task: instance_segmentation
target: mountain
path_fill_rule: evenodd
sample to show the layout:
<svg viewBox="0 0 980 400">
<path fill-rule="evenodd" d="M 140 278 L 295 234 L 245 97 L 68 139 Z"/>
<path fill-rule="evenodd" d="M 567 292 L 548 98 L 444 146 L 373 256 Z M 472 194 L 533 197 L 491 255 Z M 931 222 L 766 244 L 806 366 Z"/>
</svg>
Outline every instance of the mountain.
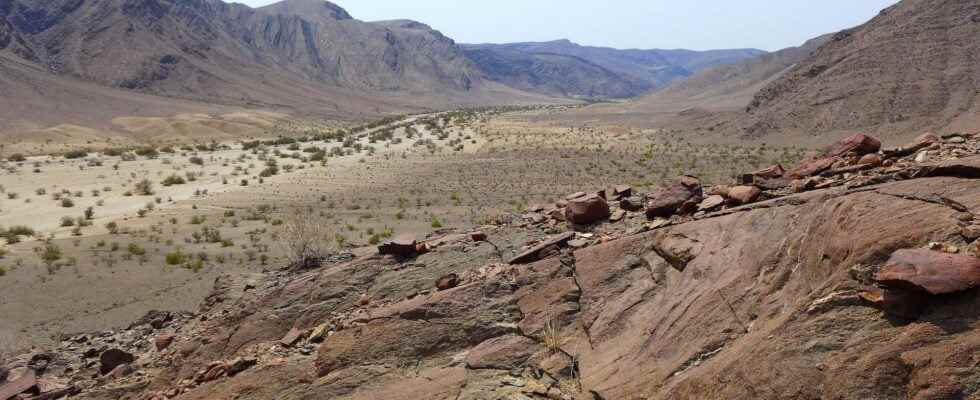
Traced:
<svg viewBox="0 0 980 400">
<path fill-rule="evenodd" d="M 787 73 L 762 88 L 748 105 L 747 113 L 734 120 L 744 134 L 756 136 L 771 133 L 817 133 L 862 130 L 888 135 L 920 133 L 924 130 L 947 130 L 976 129 L 980 124 L 980 106 L 977 101 L 980 88 L 980 67 L 976 64 L 980 50 L 980 0 L 905 0 L 885 10 L 864 25 L 838 33 L 810 57 L 798 64 Z"/>
<path fill-rule="evenodd" d="M 808 57 L 818 48 L 829 40 L 832 35 L 826 35 L 810 40 L 798 47 L 791 47 L 738 62 L 704 69 L 685 79 L 677 81 L 665 88 L 633 101 L 630 105 L 634 111 L 653 110 L 665 111 L 669 110 L 680 111 L 691 108 L 697 108 L 714 111 L 743 110 L 758 90 Z"/>
<path fill-rule="evenodd" d="M 687 77 L 702 69 L 723 64 L 734 63 L 766 53 L 760 50 L 746 49 L 700 51 L 684 50 L 624 50 L 602 47 L 583 46 L 566 40 L 535 42 L 500 44 L 481 44 L 463 45 L 466 54 L 484 74 L 492 79 L 526 90 L 573 96 L 619 98 L 634 97 L 664 86 L 680 78 Z"/>
<path fill-rule="evenodd" d="M 131 115 L 168 117 L 174 108 L 149 97 L 133 96 L 133 92 L 194 103 L 178 109 L 211 109 L 216 105 L 280 111 L 334 118 L 372 118 L 387 112 L 408 112 L 463 106 L 555 101 L 542 96 L 524 93 L 483 78 L 453 40 L 423 24 L 411 21 L 362 22 L 335 4 L 319 0 L 289 0 L 259 8 L 213 0 L 0 0 L 0 69 L 18 71 L 0 80 L 0 128 L 23 133 L 64 123 L 103 129 L 118 129 L 110 120 Z M 67 100 L 96 96 L 109 88 L 109 98 L 129 98 L 119 108 Z M 17 112 L 28 98 L 37 106 L 29 119 Z M 39 83 L 57 81 L 52 88 Z"/>
</svg>

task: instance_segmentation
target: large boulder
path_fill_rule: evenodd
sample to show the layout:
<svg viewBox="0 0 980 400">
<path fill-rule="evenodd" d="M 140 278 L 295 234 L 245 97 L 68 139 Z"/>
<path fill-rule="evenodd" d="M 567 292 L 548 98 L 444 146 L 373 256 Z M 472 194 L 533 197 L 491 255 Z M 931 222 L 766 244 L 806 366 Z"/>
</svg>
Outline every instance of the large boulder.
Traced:
<svg viewBox="0 0 980 400">
<path fill-rule="evenodd" d="M 659 217 L 665 218 L 675 214 L 686 214 L 696 211 L 703 198 L 703 191 L 701 183 L 698 178 L 691 176 L 682 176 L 670 185 L 664 188 L 659 189 L 649 195 L 646 210 L 647 217 L 651 219 Z"/>
<path fill-rule="evenodd" d="M 605 199 L 596 194 L 589 194 L 569 200 L 568 205 L 565 209 L 565 219 L 569 222 L 574 224 L 585 225 L 597 222 L 610 217 L 610 209 L 608 204 Z"/>
</svg>

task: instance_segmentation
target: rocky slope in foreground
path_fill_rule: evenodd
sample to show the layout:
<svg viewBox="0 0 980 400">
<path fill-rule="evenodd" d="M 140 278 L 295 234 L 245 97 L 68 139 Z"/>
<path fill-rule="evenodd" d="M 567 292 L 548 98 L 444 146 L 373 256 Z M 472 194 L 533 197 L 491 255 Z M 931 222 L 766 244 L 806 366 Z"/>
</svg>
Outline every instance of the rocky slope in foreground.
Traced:
<svg viewBox="0 0 980 400">
<path fill-rule="evenodd" d="M 479 232 L 438 232 L 423 242 L 393 241 L 378 250 L 405 258 L 369 254 L 336 256 L 314 270 L 276 272 L 250 281 L 220 280 L 197 315 L 153 313 L 126 330 L 68 337 L 60 350 L 8 360 L 2 395 L 20 390 L 55 398 L 70 392 L 91 399 L 618 399 L 875 398 L 962 399 L 980 396 L 980 324 L 977 320 L 980 303 L 980 220 L 980 134 L 943 137 L 924 135 L 907 147 L 881 150 L 877 139 L 855 134 L 787 171 L 779 165 L 741 176 L 735 186 L 702 187 L 697 178 L 687 177 L 644 197 L 623 186 L 599 193 L 579 193 Z"/>
</svg>

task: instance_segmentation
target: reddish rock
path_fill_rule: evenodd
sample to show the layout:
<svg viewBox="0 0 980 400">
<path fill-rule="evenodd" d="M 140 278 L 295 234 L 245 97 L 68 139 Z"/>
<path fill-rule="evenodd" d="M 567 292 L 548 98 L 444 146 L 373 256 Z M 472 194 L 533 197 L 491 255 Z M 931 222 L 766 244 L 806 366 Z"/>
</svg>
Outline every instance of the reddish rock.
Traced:
<svg viewBox="0 0 980 400">
<path fill-rule="evenodd" d="M 378 248 L 379 254 L 384 255 L 390 255 L 400 257 L 412 257 L 418 254 L 417 242 L 413 238 L 407 237 L 400 237 L 382 243 Z"/>
<path fill-rule="evenodd" d="M 158 351 L 162 351 L 168 347 L 172 344 L 176 337 L 174 333 L 168 332 L 169 333 L 164 333 L 157 336 L 154 341 L 155 346 Z"/>
<path fill-rule="evenodd" d="M 566 221 L 576 224 L 583 225 L 591 224 L 607 218 L 611 215 L 608 203 L 602 197 L 593 194 L 584 196 L 571 200 L 565 210 L 565 217 Z"/>
<path fill-rule="evenodd" d="M 301 331 L 298 328 L 294 327 L 280 340 L 280 344 L 286 347 L 291 347 L 296 344 L 299 339 L 301 335 Z"/>
<path fill-rule="evenodd" d="M 785 170 L 781 165 L 777 164 L 754 172 L 753 171 L 752 175 L 759 178 L 770 179 L 781 178 L 785 174 Z"/>
<path fill-rule="evenodd" d="M 216 380 L 221 377 L 225 375 L 227 371 L 227 366 L 222 363 L 215 363 L 210 366 L 205 373 L 198 377 L 199 382 L 208 382 Z"/>
<path fill-rule="evenodd" d="M 257 359 L 253 357 L 238 357 L 227 364 L 226 371 L 229 376 L 233 376 L 250 368 L 258 363 Z"/>
<path fill-rule="evenodd" d="M 801 162 L 797 167 L 787 173 L 787 176 L 794 179 L 800 179 L 812 176 L 817 175 L 831 168 L 837 160 L 833 158 L 821 158 Z"/>
<path fill-rule="evenodd" d="M 436 281 L 436 286 L 439 291 L 451 289 L 458 286 L 460 282 L 459 276 L 455 273 L 451 273 L 441 277 Z"/>
<path fill-rule="evenodd" d="M 116 348 L 103 351 L 100 356 L 100 373 L 104 375 L 110 372 L 120 365 L 131 363 L 136 359 L 132 354 Z"/>
<path fill-rule="evenodd" d="M 4 384 L 0 386 L 0 399 L 8 399 L 13 398 L 18 395 L 33 388 L 38 384 L 34 370 L 28 369 L 25 373 L 15 380 Z"/>
<path fill-rule="evenodd" d="M 564 245 L 575 236 L 574 232 L 567 232 L 551 238 L 527 250 L 522 252 L 510 260 L 508 264 L 524 264 L 536 261 L 542 258 L 541 252 L 552 247 L 559 247 Z"/>
<path fill-rule="evenodd" d="M 922 249 L 908 249 L 895 251 L 888 261 L 874 276 L 874 280 L 887 288 L 911 291 L 922 291 L 934 295 L 948 294 L 963 291 L 977 286 L 980 282 L 980 259 L 968 255 L 952 254 Z"/>
<path fill-rule="evenodd" d="M 729 193 L 729 200 L 734 204 L 742 205 L 751 203 L 757 200 L 761 193 L 760 189 L 754 186 L 736 186 L 731 189 Z"/>
<path fill-rule="evenodd" d="M 717 185 L 710 187 L 706 194 L 706 195 L 710 196 L 719 195 L 717 196 L 728 197 L 731 187 L 727 185 Z"/>
<path fill-rule="evenodd" d="M 618 185 L 613 188 L 612 193 L 612 198 L 615 200 L 620 200 L 632 196 L 633 190 L 631 186 L 625 185 Z"/>
<path fill-rule="evenodd" d="M 113 369 L 108 375 L 114 379 L 119 379 L 123 378 L 132 374 L 136 370 L 129 364 L 122 364 Z"/>
<path fill-rule="evenodd" d="M 686 214 L 695 211 L 703 196 L 703 190 L 699 179 L 691 176 L 682 176 L 669 186 L 658 190 L 648 196 L 649 202 L 647 203 L 646 212 L 647 217 L 651 219 L 659 217 L 665 218 L 675 214 Z"/>
<path fill-rule="evenodd" d="M 725 197 L 718 195 L 713 195 L 704 199 L 699 205 L 698 210 L 701 211 L 708 211 L 713 210 L 721 206 L 725 203 Z"/>
<path fill-rule="evenodd" d="M 840 157 L 850 153 L 862 155 L 878 152 L 881 148 L 881 142 L 875 138 L 859 133 L 839 141 L 834 144 L 824 153 L 824 157 L 829 158 Z"/>
<path fill-rule="evenodd" d="M 876 167 L 881 165 L 884 162 L 881 156 L 877 154 L 867 154 L 859 158 L 858 165 L 867 165 Z"/>
</svg>

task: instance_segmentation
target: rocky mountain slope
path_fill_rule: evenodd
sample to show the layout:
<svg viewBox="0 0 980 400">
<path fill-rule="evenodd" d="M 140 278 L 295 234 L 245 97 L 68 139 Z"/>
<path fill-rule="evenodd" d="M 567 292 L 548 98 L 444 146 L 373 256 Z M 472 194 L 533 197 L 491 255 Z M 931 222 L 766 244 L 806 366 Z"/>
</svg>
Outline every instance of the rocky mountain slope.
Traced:
<svg viewBox="0 0 980 400">
<path fill-rule="evenodd" d="M 924 129 L 945 129 L 954 130 L 975 127 L 980 121 L 977 97 L 980 72 L 976 62 L 976 54 L 980 53 L 980 2 L 973 0 L 938 1 L 934 0 L 906 0 L 885 10 L 866 24 L 837 34 L 811 57 L 759 91 L 748 106 L 748 114 L 737 121 L 746 134 L 757 135 L 775 132 L 798 132 L 810 134 L 858 129 L 880 132 L 913 132 Z"/>
<path fill-rule="evenodd" d="M 980 303 L 980 219 L 980 138 L 977 134 L 924 135 L 904 147 L 883 149 L 875 138 L 854 134 L 788 170 L 775 166 L 740 176 L 732 186 L 703 187 L 696 177 L 686 176 L 656 191 L 641 195 L 625 185 L 593 193 L 578 193 L 477 232 L 438 231 L 423 241 L 395 240 L 379 246 L 378 253 L 341 254 L 322 261 L 319 269 L 281 269 L 258 278 L 220 279 L 198 314 L 151 313 L 124 331 L 68 336 L 58 351 L 26 355 L 0 364 L 0 394 L 32 393 L 43 398 L 138 399 L 380 399 L 513 399 L 972 398 L 978 394 L 976 362 L 980 344 L 976 308 Z"/>
<path fill-rule="evenodd" d="M 753 49 L 712 50 L 708 51 L 676 50 L 622 50 L 602 47 L 582 46 L 567 40 L 558 40 L 549 42 L 535 42 L 500 44 L 476 44 L 464 45 L 465 52 L 485 74 L 493 79 L 527 90 L 556 94 L 589 97 L 623 98 L 637 96 L 666 85 L 673 81 L 689 76 L 700 70 L 719 65 L 732 64 L 761 55 L 764 51 Z"/>
<path fill-rule="evenodd" d="M 207 111 L 219 105 L 339 118 L 372 118 L 387 112 L 406 112 L 453 106 L 555 101 L 542 96 L 530 95 L 484 79 L 453 41 L 425 25 L 409 21 L 370 23 L 354 19 L 339 6 L 320 0 L 289 0 L 257 9 L 216 0 L 93 0 L 4 0 L 0 2 L 0 68 L 18 71 L 0 80 L 0 120 L 6 132 L 30 134 L 58 124 L 73 124 L 98 129 L 120 129 L 109 122 L 112 118 L 130 116 L 171 116 L 172 107 L 159 107 L 167 101 L 128 94 L 133 92 L 188 101 L 192 110 Z M 108 108 L 60 97 L 58 93 L 87 93 L 89 97 L 104 93 L 133 99 L 131 106 Z M 35 97 L 33 118 L 13 112 Z M 52 88 L 37 84 L 46 81 L 59 82 Z M 138 114 L 126 114 L 135 108 Z"/>
</svg>

